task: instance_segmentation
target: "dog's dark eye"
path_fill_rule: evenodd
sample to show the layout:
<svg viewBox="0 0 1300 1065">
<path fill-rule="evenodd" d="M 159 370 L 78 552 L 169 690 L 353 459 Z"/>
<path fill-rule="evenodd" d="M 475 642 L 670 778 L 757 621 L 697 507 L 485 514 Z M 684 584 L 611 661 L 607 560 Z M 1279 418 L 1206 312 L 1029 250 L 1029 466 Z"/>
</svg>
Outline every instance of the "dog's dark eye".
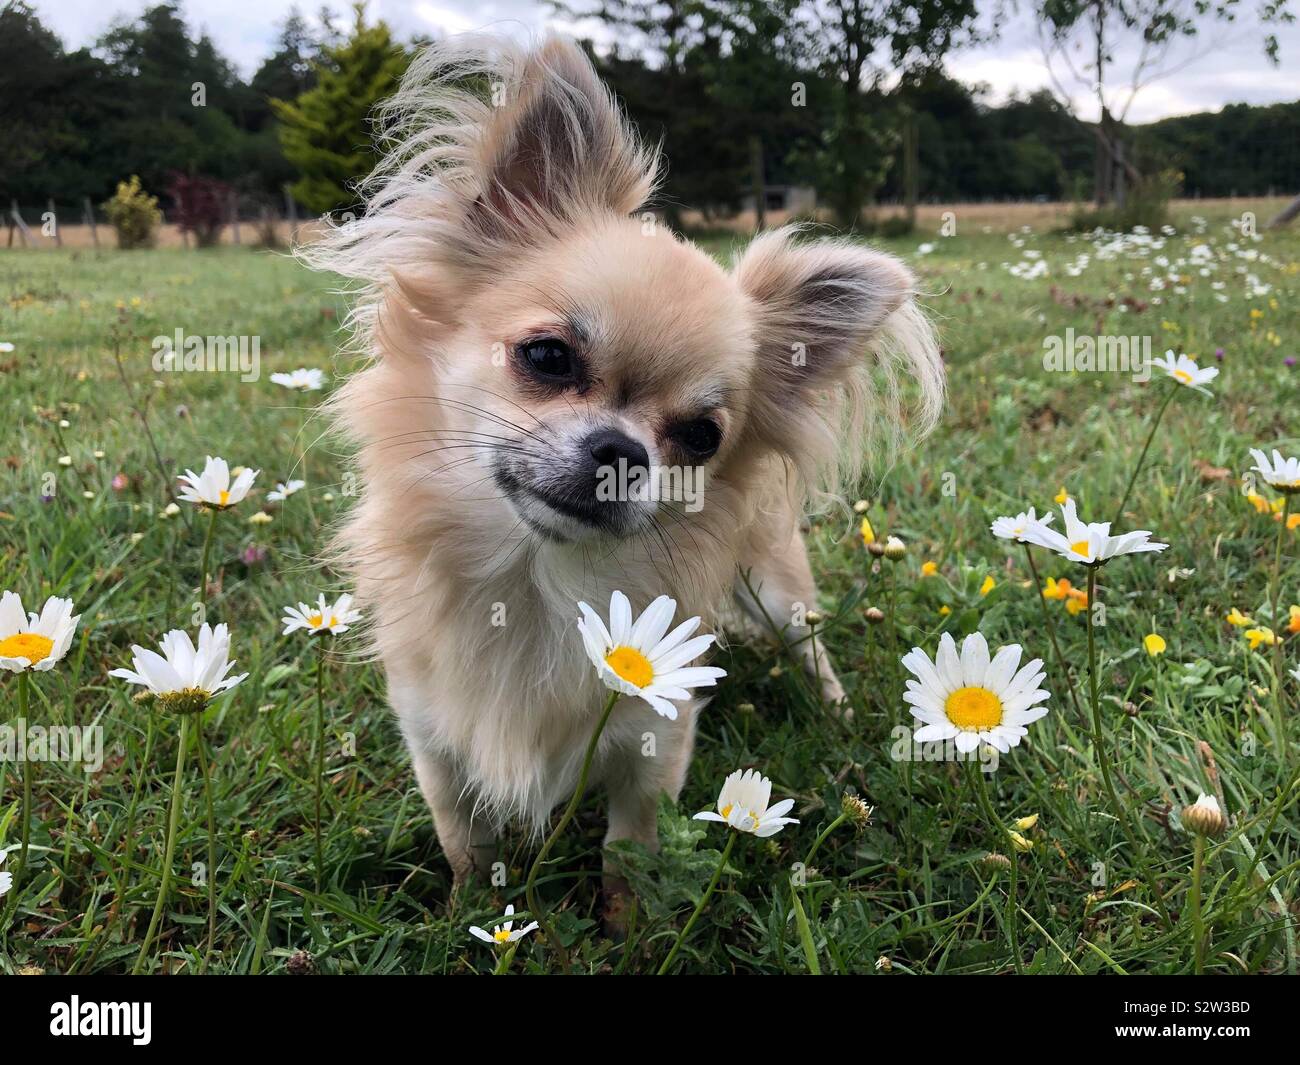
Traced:
<svg viewBox="0 0 1300 1065">
<path fill-rule="evenodd" d="M 576 382 L 578 378 L 578 365 L 574 352 L 562 341 L 552 337 L 525 342 L 519 349 L 520 358 L 529 371 L 538 378 L 558 384 Z"/>
<path fill-rule="evenodd" d="M 717 450 L 721 441 L 721 430 L 712 419 L 702 418 L 673 426 L 668 435 L 692 457 L 701 460 L 711 457 Z"/>
</svg>

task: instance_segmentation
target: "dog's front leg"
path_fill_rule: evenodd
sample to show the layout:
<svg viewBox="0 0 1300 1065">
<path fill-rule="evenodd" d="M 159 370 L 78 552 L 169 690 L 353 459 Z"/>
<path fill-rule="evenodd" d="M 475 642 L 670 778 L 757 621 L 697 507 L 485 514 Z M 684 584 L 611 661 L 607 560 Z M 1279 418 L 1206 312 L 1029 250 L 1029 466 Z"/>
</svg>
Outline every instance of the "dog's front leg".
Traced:
<svg viewBox="0 0 1300 1065">
<path fill-rule="evenodd" d="M 471 798 L 464 794 L 464 778 L 453 765 L 439 755 L 416 748 L 412 743 L 411 750 L 416 778 L 431 812 L 439 842 L 452 869 L 455 887 L 459 888 L 476 873 L 485 879 L 490 877 L 496 854 L 496 837 L 494 829 L 483 817 L 474 818 Z"/>
</svg>

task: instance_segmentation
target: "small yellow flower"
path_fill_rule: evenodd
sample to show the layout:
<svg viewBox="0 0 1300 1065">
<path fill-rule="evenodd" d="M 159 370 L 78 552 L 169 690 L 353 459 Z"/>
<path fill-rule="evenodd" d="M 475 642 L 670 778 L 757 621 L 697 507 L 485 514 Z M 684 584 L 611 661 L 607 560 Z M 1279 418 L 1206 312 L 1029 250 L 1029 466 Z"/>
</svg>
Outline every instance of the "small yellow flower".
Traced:
<svg viewBox="0 0 1300 1065">
<path fill-rule="evenodd" d="M 1086 593 L 1079 592 L 1077 593 L 1072 593 L 1066 604 L 1066 610 L 1072 616 L 1076 616 L 1083 611 L 1086 610 L 1088 605 Z"/>
<path fill-rule="evenodd" d="M 936 575 L 938 572 L 937 562 L 926 560 L 921 567 L 921 576 L 928 577 Z"/>
<path fill-rule="evenodd" d="M 1300 528 L 1300 513 L 1295 513 L 1288 516 L 1286 523 L 1286 527 L 1288 531 L 1294 531 L 1295 529 Z"/>
<path fill-rule="evenodd" d="M 1287 632 L 1293 634 L 1300 633 L 1300 606 L 1293 605 L 1289 607 L 1289 620 L 1286 629 Z"/>
<path fill-rule="evenodd" d="M 262 525 L 271 523 L 273 520 L 272 516 L 263 511 L 259 511 L 248 518 L 248 524 Z"/>
<path fill-rule="evenodd" d="M 1148 655 L 1154 658 L 1164 653 L 1168 647 L 1163 637 L 1156 633 L 1151 633 L 1144 637 L 1143 642 L 1144 647 Z"/>
<path fill-rule="evenodd" d="M 860 533 L 864 546 L 875 541 L 875 536 L 873 528 L 868 518 L 865 515 L 862 519 L 860 527 Z"/>
<path fill-rule="evenodd" d="M 1049 577 L 1046 586 L 1042 592 L 1043 597 L 1052 600 L 1062 600 L 1066 599 L 1071 589 L 1070 582 L 1066 579 L 1057 580 Z"/>
<path fill-rule="evenodd" d="M 1244 615 L 1234 606 L 1224 618 L 1230 624 L 1236 627 L 1246 627 L 1254 624 L 1252 619 Z"/>
<path fill-rule="evenodd" d="M 1059 505 L 1064 505 L 1070 498 L 1064 485 L 1062 485 L 1054 500 Z"/>
<path fill-rule="evenodd" d="M 987 596 L 997 585 L 992 575 L 986 576 L 979 589 L 981 596 Z"/>
<path fill-rule="evenodd" d="M 942 605 L 939 610 L 939 615 L 942 617 L 946 617 L 951 614 L 951 608 L 947 605 Z"/>
<path fill-rule="evenodd" d="M 1262 644 L 1271 646 L 1276 643 L 1276 636 L 1270 628 L 1261 626 L 1256 628 L 1247 629 L 1243 634 L 1249 643 L 1250 649 L 1255 650 Z"/>
<path fill-rule="evenodd" d="M 1270 509 L 1268 501 L 1257 493 L 1251 492 L 1246 495 L 1247 501 L 1251 503 L 1259 514 L 1268 513 Z"/>
<path fill-rule="evenodd" d="M 1038 822 L 1039 818 L 1039 814 L 1036 813 L 1023 817 L 1014 822 L 1014 828 L 1021 832 L 1025 832 L 1034 828 Z"/>
<path fill-rule="evenodd" d="M 1008 833 L 1015 851 L 1022 853 L 1027 853 L 1033 850 L 1034 843 L 1015 830 Z"/>
</svg>

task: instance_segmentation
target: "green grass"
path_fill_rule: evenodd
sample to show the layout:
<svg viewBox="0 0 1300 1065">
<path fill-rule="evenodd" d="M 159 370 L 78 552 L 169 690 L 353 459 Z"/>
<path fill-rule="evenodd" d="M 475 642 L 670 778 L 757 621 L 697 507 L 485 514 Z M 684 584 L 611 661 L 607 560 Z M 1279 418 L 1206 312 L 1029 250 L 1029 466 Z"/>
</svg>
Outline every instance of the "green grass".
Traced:
<svg viewBox="0 0 1300 1065">
<path fill-rule="evenodd" d="M 702 718 L 694 763 L 678 807 L 662 811 L 663 855 L 625 854 L 642 899 L 626 950 L 599 935 L 600 797 L 588 797 L 542 886 L 583 971 L 654 972 L 714 869 L 724 834 L 685 817 L 710 806 L 727 771 L 755 765 L 774 780 L 774 795 L 794 797 L 801 824 L 768 840 L 740 839 L 719 888 L 674 965 L 677 971 L 806 972 L 789 880 L 848 787 L 876 806 L 874 823 L 859 836 L 842 827 L 824 842 L 800 892 L 821 971 L 945 973 L 1011 972 L 1009 876 L 979 861 L 998 841 L 961 765 L 893 759 L 905 713 L 896 654 L 978 627 L 993 645 L 1016 641 L 1047 661 L 1053 708 L 989 783 L 999 817 L 1040 816 L 1017 872 L 1019 963 L 1027 972 L 1191 972 L 1193 951 L 1187 900 L 1192 848 L 1177 811 L 1203 790 L 1221 795 L 1233 828 L 1208 848 L 1204 883 L 1209 972 L 1295 972 L 1294 909 L 1300 844 L 1292 783 L 1300 762 L 1296 682 L 1284 681 L 1289 753 L 1278 751 L 1273 729 L 1273 660 L 1222 619 L 1233 606 L 1264 622 L 1277 524 L 1254 510 L 1239 488 L 1249 446 L 1300 447 L 1288 417 L 1300 401 L 1300 371 L 1283 365 L 1300 325 L 1300 231 L 1266 236 L 1252 261 L 1233 256 L 1226 215 L 1148 255 L 1101 260 L 1083 238 L 963 230 L 958 236 L 893 242 L 919 269 L 941 327 L 952 397 L 940 430 L 863 489 L 876 532 L 908 541 L 901 563 L 876 562 L 845 515 L 817 522 L 809 539 L 832 651 L 858 712 L 847 728 L 820 711 L 799 674 L 765 646 L 737 644 L 721 660 L 731 674 Z M 283 256 L 227 248 L 208 252 L 0 252 L 0 338 L 17 349 L 0 357 L 0 587 L 20 592 L 29 607 L 51 593 L 71 596 L 84 617 L 71 653 L 53 672 L 34 675 L 30 721 L 103 725 L 106 751 L 100 774 L 61 762 L 35 764 L 33 850 L 0 968 L 87 973 L 131 970 L 156 893 L 178 723 L 131 701 L 129 688 L 105 675 L 175 624 L 192 628 L 204 518 L 192 510 L 164 519 L 165 478 L 213 453 L 263 469 L 255 498 L 218 521 L 210 617 L 231 623 L 243 685 L 204 716 L 216 817 L 216 935 L 208 950 L 206 904 L 207 823 L 196 757 L 189 758 L 172 899 L 146 967 L 174 972 L 272 972 L 295 968 L 305 950 L 323 972 L 491 972 L 492 952 L 465 933 L 521 899 L 532 850 L 519 832 L 504 840 L 509 885 L 451 896 L 450 879 L 374 668 L 342 649 L 328 671 L 326 886 L 315 892 L 312 817 L 314 659 L 308 642 L 279 636 L 280 607 L 340 583 L 313 560 L 347 498 L 341 457 L 305 398 L 271 385 L 269 372 L 316 365 L 338 375 L 336 324 L 345 309 L 328 283 Z M 1171 542 L 1164 555 L 1119 560 L 1101 571 L 1100 685 L 1109 757 L 1144 858 L 1176 919 L 1166 931 L 1121 828 L 1107 808 L 1097 754 L 1050 650 L 1022 551 L 988 535 L 992 517 L 1050 503 L 1063 484 L 1097 520 L 1111 517 L 1166 387 L 1116 374 L 1046 373 L 1042 339 L 1070 327 L 1081 333 L 1151 334 L 1155 353 L 1171 346 L 1223 367 L 1210 398 L 1182 389 L 1170 405 L 1122 521 Z M 231 375 L 153 372 L 148 338 L 180 327 L 193 334 L 260 334 L 263 379 L 243 385 Z M 1227 257 L 1207 276 L 1153 294 L 1142 271 L 1159 254 L 1176 261 L 1201 242 Z M 1087 659 L 1084 618 L 1049 602 L 1065 657 L 1082 683 Z M 310 482 L 264 525 L 247 524 L 274 482 L 295 475 Z M 19 767 L 5 763 L 0 846 L 16 844 Z M 1300 601 L 1300 529 L 1283 540 L 1283 607 Z M 553 970 L 546 944 L 525 940 L 513 971 Z M 1028 249 L 1042 253 L 1052 273 L 1030 281 L 1008 273 Z M 1085 583 L 1084 571 L 1038 554 L 1040 574 Z M 1167 654 L 1153 662 L 1140 643 L 1153 630 L 1168 640 Z M 157 457 L 131 409 L 146 398 Z M 1272 291 L 1245 299 L 1241 266 Z M 4 677 L 5 718 L 16 716 L 15 680 Z M 1077 278 L 1064 270 L 1084 250 L 1093 260 Z M 886 609 L 890 622 L 868 625 L 865 606 Z M 1288 670 L 1298 664 L 1293 635 L 1283 651 Z"/>
</svg>

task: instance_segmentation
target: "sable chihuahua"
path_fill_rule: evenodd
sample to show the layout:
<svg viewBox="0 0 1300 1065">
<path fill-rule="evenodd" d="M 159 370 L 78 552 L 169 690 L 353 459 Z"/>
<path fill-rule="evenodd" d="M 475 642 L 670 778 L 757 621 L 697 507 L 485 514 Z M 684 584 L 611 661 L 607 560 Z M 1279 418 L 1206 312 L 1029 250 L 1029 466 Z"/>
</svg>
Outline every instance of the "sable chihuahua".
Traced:
<svg viewBox="0 0 1300 1065">
<path fill-rule="evenodd" d="M 339 561 L 355 580 L 418 780 L 456 880 L 491 868 L 497 831 L 509 819 L 539 830 L 575 786 L 582 755 L 606 696 L 576 629 L 579 599 L 604 608 L 617 588 L 640 610 L 661 593 L 714 626 L 733 595 L 746 614 L 785 629 L 837 707 L 845 696 L 825 654 L 799 623 L 817 595 L 800 531 L 802 511 L 859 475 L 865 455 L 938 418 L 944 376 L 932 328 L 913 300 L 914 278 L 897 259 L 848 241 L 808 241 L 789 228 L 753 239 L 728 271 L 644 210 L 660 173 L 657 153 L 640 143 L 580 48 L 555 38 L 529 50 L 498 38 L 460 38 L 434 46 L 417 58 L 384 115 L 387 156 L 363 188 L 365 212 L 303 250 L 308 262 L 353 280 L 361 291 L 349 324 L 370 362 L 334 394 L 331 414 L 357 445 L 362 490 L 337 543 Z M 630 838 L 654 849 L 658 793 L 677 797 L 687 771 L 700 701 L 684 704 L 672 722 L 635 697 L 617 704 L 599 747 L 590 778 L 608 794 L 608 841 Z M 676 468 L 702 489 L 688 500 L 598 490 L 614 467 L 624 474 Z"/>
</svg>

